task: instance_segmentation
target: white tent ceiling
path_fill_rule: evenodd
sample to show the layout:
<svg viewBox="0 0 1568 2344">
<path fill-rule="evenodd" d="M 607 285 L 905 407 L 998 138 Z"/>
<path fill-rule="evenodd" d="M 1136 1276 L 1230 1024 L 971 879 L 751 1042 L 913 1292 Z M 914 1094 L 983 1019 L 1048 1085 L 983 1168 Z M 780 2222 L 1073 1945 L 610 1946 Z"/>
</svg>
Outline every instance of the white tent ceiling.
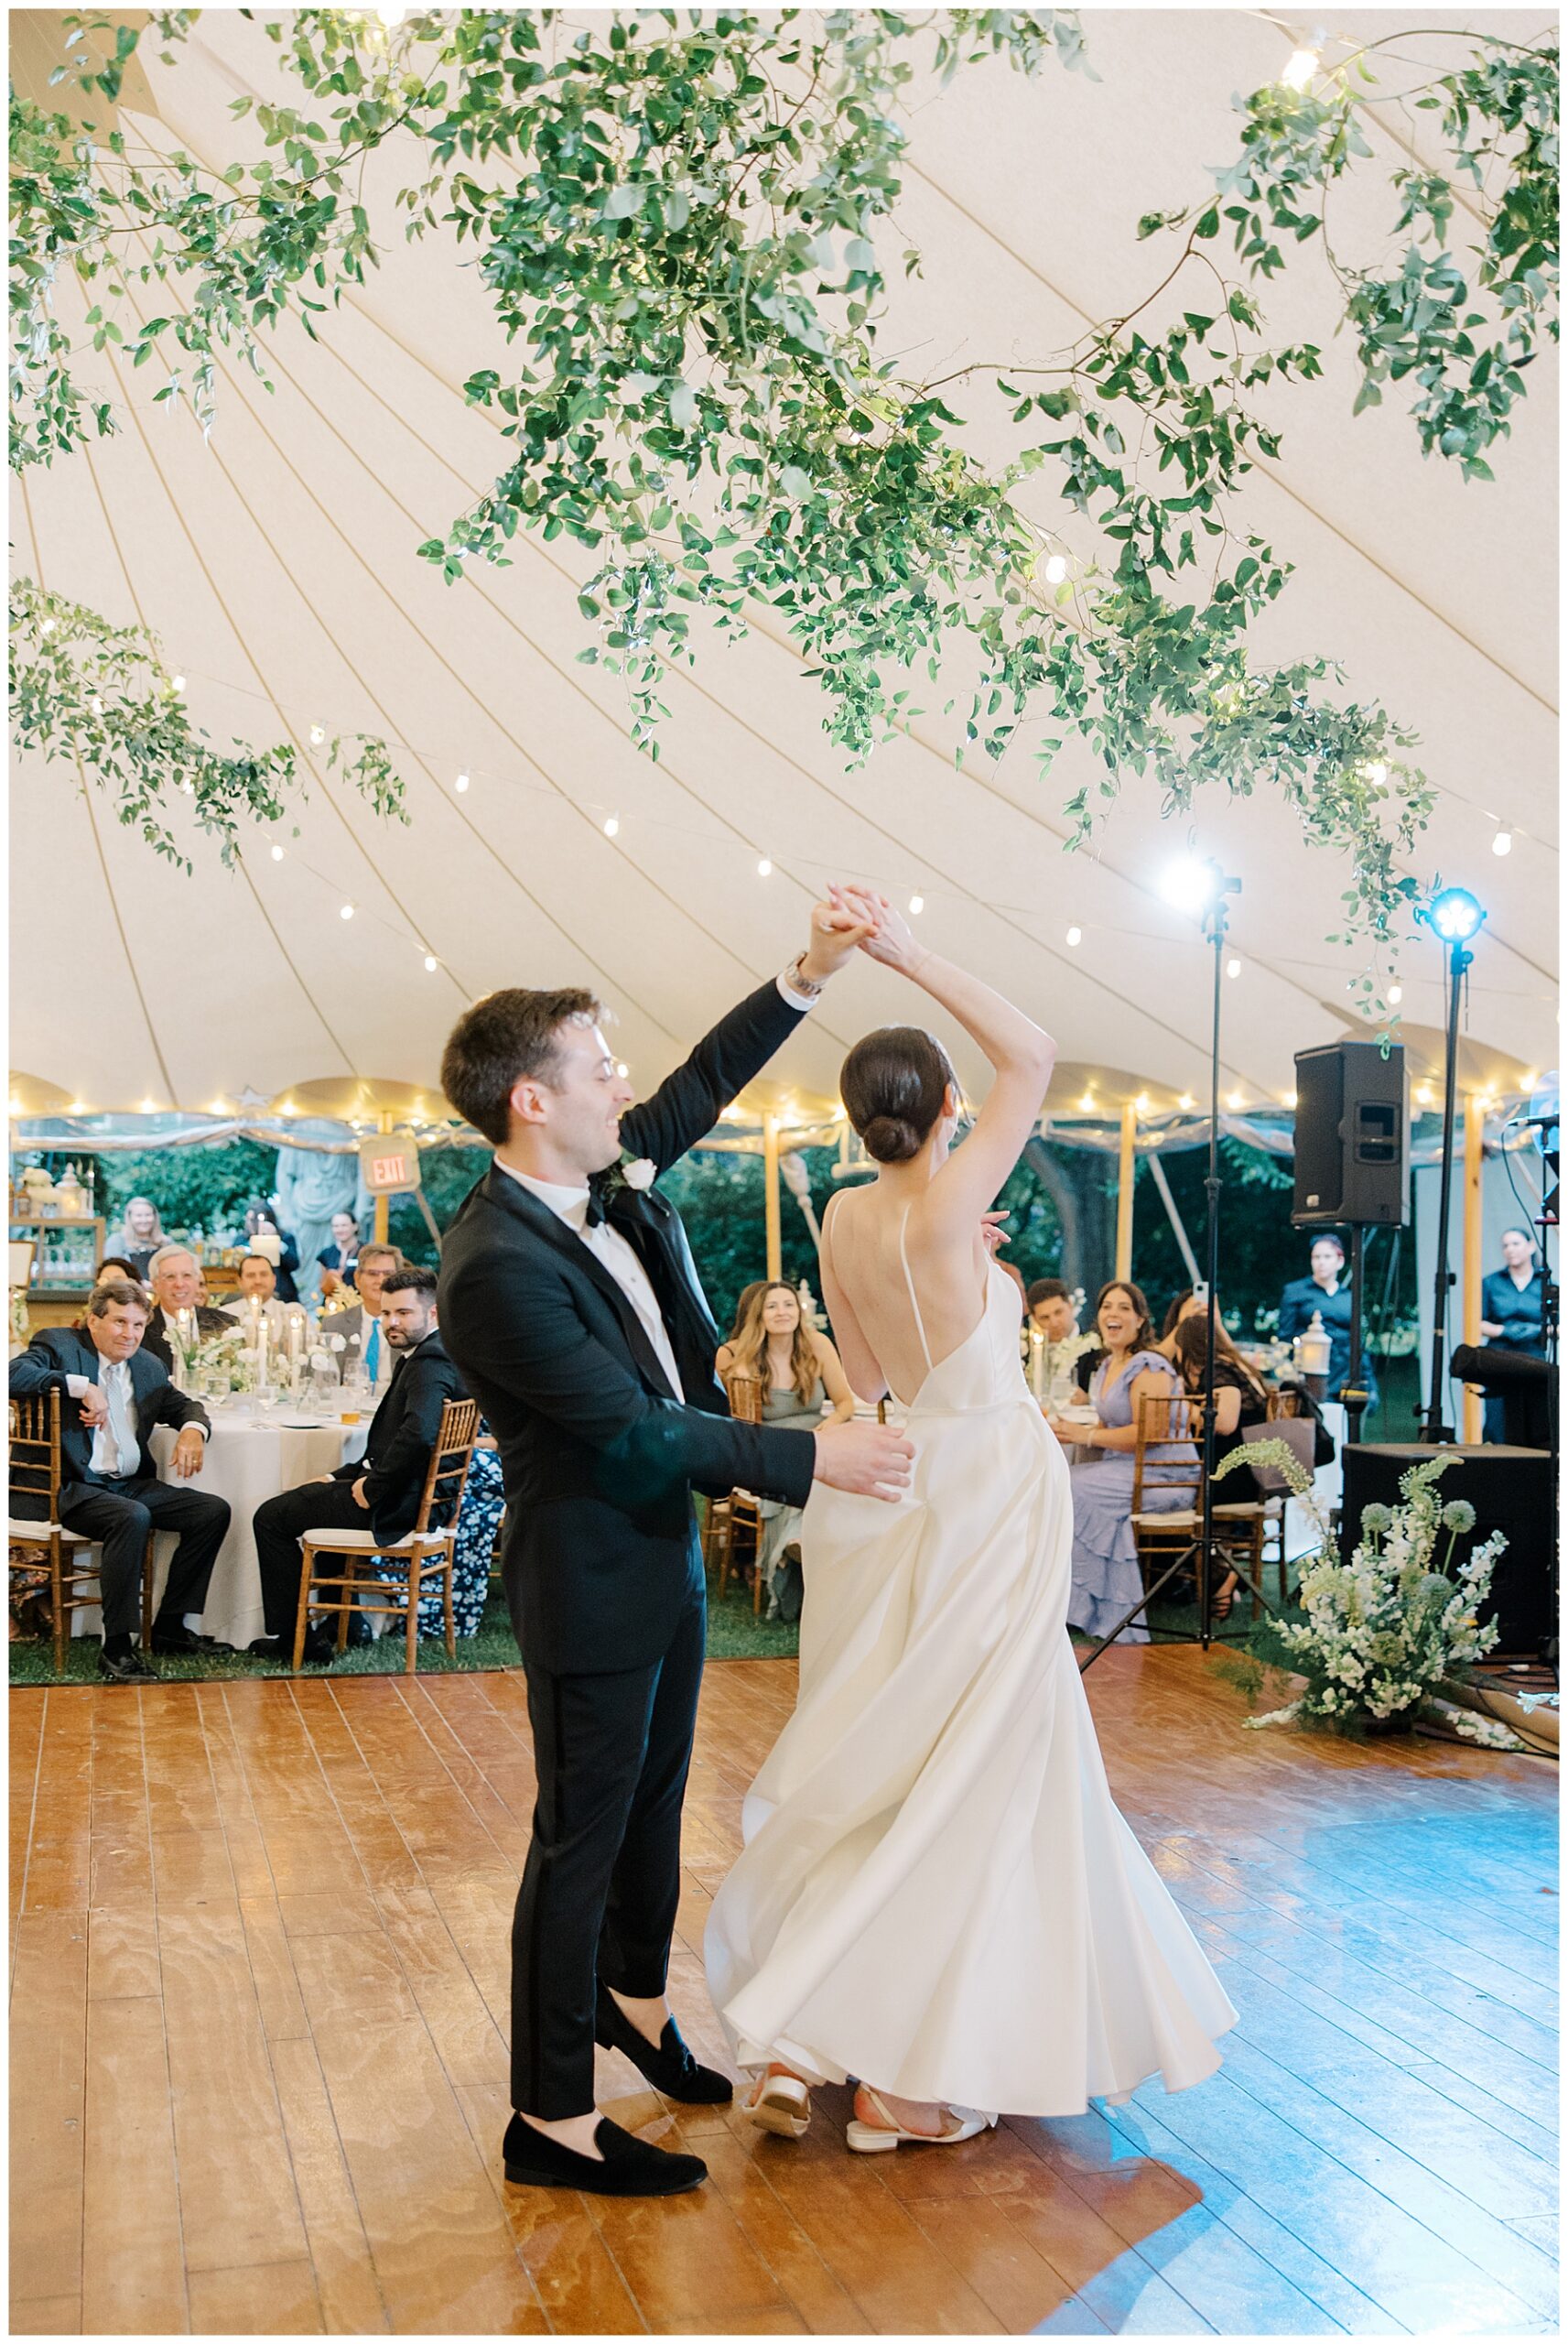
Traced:
<svg viewBox="0 0 1568 2344">
<path fill-rule="evenodd" d="M 389 245 L 383 268 L 325 320 L 319 346 L 288 325 L 267 349 L 275 392 L 226 363 L 210 444 L 183 412 L 151 405 L 160 370 L 82 362 L 124 415 L 118 437 L 27 478 L 12 497 L 13 560 L 23 572 L 161 636 L 197 719 L 219 743 L 365 730 L 395 743 L 413 822 L 384 825 L 336 781 L 316 778 L 275 863 L 261 835 L 232 874 L 199 841 L 193 879 L 161 863 L 62 766 L 23 760 L 13 774 L 13 1062 L 92 1107 L 207 1106 L 344 1072 L 432 1084 L 445 1033 L 467 999 L 504 983 L 593 983 L 613 1007 L 634 1078 L 651 1085 L 728 1003 L 796 950 L 822 879 L 847 873 L 925 899 L 923 932 L 1029 1004 L 1075 1063 L 1121 1069 L 1164 1099 L 1204 1083 L 1209 966 L 1196 934 L 1154 892 L 1179 835 L 1160 824 L 1153 788 L 1130 779 L 1094 856 L 1062 854 L 1060 804 L 1091 771 L 1071 744 L 1043 783 L 1022 740 L 1002 768 L 955 767 L 941 690 L 913 732 L 851 774 L 819 731 L 823 706 L 776 614 L 669 683 L 660 764 L 634 753 L 617 679 L 579 665 L 579 550 L 518 537 L 514 563 L 448 586 L 414 555 L 500 470 L 505 446 L 460 384 L 505 352 L 467 255 L 436 238 Z M 1298 569 L 1257 635 L 1260 655 L 1327 654 L 1416 729 L 1440 799 L 1421 868 L 1473 883 L 1491 908 L 1472 984 L 1469 1029 L 1500 1073 L 1555 1063 L 1555 358 L 1542 357 L 1489 487 L 1422 460 L 1398 394 L 1352 423 L 1353 369 L 1315 245 L 1263 295 L 1271 334 L 1325 344 L 1326 381 L 1272 397 L 1284 450 L 1249 485 L 1245 514 Z M 1140 212 L 1192 200 L 1236 145 L 1229 98 L 1278 72 L 1285 32 L 1252 13 L 1087 10 L 1096 82 L 1050 68 L 1034 82 L 989 65 L 917 92 L 899 240 L 923 249 L 924 276 L 895 286 L 881 343 L 928 376 L 979 360 L 1022 364 L 1148 291 L 1164 249 L 1133 241 Z M 1232 934 L 1242 971 L 1226 989 L 1225 1083 L 1252 1104 L 1289 1091 L 1293 1052 L 1342 1031 L 1354 952 L 1327 945 L 1344 878 L 1278 802 L 1201 802 L 1195 838 L 1244 879 Z M 169 69 L 149 55 L 121 107 L 132 143 L 224 166 L 254 139 L 230 102 L 278 82 L 277 53 L 256 23 L 207 10 Z M 844 1047 L 870 1025 L 911 1013 L 908 989 L 867 965 L 849 971 L 780 1064 L 803 1100 L 832 1097 Z M 1428 1027 L 1443 1017 L 1437 949 L 1423 939 L 1404 951 L 1405 1015 Z M 61 18 L 12 16 L 13 72 L 39 93 Z M 1336 199 L 1338 244 L 1379 250 L 1387 201 L 1357 185 Z M 1484 11 L 1465 21 L 1537 38 L 1545 13 Z M 1033 510 L 1087 554 L 1076 518 L 1053 508 L 1042 473 Z M 998 412 L 973 396 L 977 450 L 1002 454 Z M 1400 17 L 1329 16 L 1331 35 L 1390 31 Z M 1499 818 L 1518 839 L 1507 860 L 1488 852 Z"/>
</svg>

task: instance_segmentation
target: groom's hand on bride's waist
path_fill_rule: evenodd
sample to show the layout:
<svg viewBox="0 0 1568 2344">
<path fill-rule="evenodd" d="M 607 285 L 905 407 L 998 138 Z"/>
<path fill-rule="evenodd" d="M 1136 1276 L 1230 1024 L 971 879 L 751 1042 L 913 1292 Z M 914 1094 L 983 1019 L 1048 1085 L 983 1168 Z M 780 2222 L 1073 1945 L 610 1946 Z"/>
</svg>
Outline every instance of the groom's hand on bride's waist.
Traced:
<svg viewBox="0 0 1568 2344">
<path fill-rule="evenodd" d="M 852 1420 L 823 1427 L 813 1435 L 816 1453 L 813 1477 L 840 1490 L 895 1502 L 910 1488 L 914 1449 L 901 1432 L 878 1423 Z"/>
</svg>

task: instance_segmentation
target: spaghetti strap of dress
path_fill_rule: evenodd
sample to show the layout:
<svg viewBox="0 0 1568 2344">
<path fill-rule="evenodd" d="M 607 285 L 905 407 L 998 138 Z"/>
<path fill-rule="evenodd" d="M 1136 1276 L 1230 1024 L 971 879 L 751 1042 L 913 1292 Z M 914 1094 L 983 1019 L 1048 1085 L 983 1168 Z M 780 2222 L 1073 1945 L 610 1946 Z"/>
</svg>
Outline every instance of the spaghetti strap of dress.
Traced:
<svg viewBox="0 0 1568 2344">
<path fill-rule="evenodd" d="M 910 1210 L 907 1207 L 900 1222 L 899 1238 L 900 1255 L 916 1327 L 928 1373 L 933 1372 L 934 1364 L 914 1286 L 908 1262 L 905 1243 L 905 1232 Z"/>
</svg>

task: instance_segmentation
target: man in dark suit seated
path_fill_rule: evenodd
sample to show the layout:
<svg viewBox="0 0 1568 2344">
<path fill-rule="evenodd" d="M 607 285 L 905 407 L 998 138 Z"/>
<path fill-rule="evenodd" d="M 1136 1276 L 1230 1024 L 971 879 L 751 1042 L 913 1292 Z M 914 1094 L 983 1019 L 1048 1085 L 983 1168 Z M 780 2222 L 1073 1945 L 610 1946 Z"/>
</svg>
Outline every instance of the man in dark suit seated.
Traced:
<svg viewBox="0 0 1568 2344">
<path fill-rule="evenodd" d="M 200 1301 L 200 1279 L 199 1264 L 190 1251 L 171 1243 L 156 1252 L 148 1264 L 148 1280 L 153 1295 L 153 1306 L 140 1348 L 146 1355 L 157 1360 L 172 1378 L 178 1338 L 176 1325 L 178 1312 L 190 1311 L 198 1341 L 233 1331 L 233 1321 L 227 1312 Z"/>
<path fill-rule="evenodd" d="M 157 1671 L 132 1642 L 139 1610 L 141 1572 L 148 1531 L 153 1527 L 179 1534 L 160 1608 L 153 1624 L 152 1653 L 182 1653 L 211 1648 L 210 1640 L 187 1631 L 183 1615 L 204 1609 L 211 1569 L 230 1525 L 230 1505 L 217 1496 L 158 1481 L 147 1444 L 150 1428 L 160 1421 L 179 1427 L 173 1468 L 181 1481 L 200 1471 L 210 1421 L 204 1410 L 170 1383 L 161 1363 L 140 1349 L 148 1312 L 139 1287 L 114 1279 L 95 1287 L 81 1328 L 43 1328 L 9 1367 L 9 1392 L 14 1398 L 60 1391 L 62 1472 L 59 1505 L 62 1525 L 101 1543 L 103 1635 L 98 1670 L 107 1678 L 124 1682 L 157 1677 Z M 12 1510 L 24 1518 L 41 1514 L 44 1500 L 16 1492 Z"/>
<path fill-rule="evenodd" d="M 466 1397 L 459 1372 L 445 1351 L 438 1329 L 436 1274 L 416 1267 L 398 1270 L 385 1279 L 379 1325 L 398 1362 L 376 1414 L 364 1457 L 327 1476 L 267 1501 L 256 1511 L 253 1525 L 262 1581 L 267 1634 L 248 1648 L 257 1656 L 289 1659 L 298 1609 L 302 1535 L 308 1531 L 365 1526 L 391 1545 L 407 1534 L 416 1521 L 445 1402 Z M 313 1666 L 330 1666 L 336 1656 L 336 1644 L 326 1633 L 308 1626 L 303 1657 Z"/>
</svg>

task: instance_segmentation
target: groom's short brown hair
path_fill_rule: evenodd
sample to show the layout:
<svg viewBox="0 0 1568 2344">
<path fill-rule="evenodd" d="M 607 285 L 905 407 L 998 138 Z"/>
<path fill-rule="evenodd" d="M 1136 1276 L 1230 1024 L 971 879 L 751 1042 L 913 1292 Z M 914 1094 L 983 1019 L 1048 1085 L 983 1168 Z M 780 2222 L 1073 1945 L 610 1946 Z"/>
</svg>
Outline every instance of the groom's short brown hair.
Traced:
<svg viewBox="0 0 1568 2344">
<path fill-rule="evenodd" d="M 602 1019 L 602 1006 L 591 993 L 579 987 L 543 991 L 510 987 L 480 998 L 462 1016 L 448 1039 L 441 1062 L 441 1082 L 446 1098 L 465 1120 L 498 1148 L 507 1141 L 510 1121 L 510 1093 L 519 1080 L 535 1076 L 548 1080 L 557 1051 L 559 1028 L 568 1023 L 592 1025 Z"/>
</svg>

